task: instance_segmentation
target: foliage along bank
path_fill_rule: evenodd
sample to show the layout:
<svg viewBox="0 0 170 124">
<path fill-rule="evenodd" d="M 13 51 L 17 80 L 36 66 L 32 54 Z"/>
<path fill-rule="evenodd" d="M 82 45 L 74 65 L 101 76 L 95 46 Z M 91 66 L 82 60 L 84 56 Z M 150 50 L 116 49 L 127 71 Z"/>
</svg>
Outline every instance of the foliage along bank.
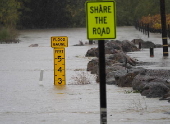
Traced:
<svg viewBox="0 0 170 124">
<path fill-rule="evenodd" d="M 0 0 L 0 23 L 1 25 L 16 26 L 17 24 L 17 28 L 21 29 L 30 28 L 28 29 L 35 28 L 48 28 L 69 27 L 85 27 L 86 24 L 85 3 L 88 0 L 35 0 Z M 134 25 L 134 21 L 140 19 L 141 17 L 150 15 L 150 16 L 154 15 L 159 14 L 160 8 L 160 0 L 125 0 L 115 0 L 116 4 L 116 15 L 117 25 L 120 26 Z M 170 8 L 168 7 L 170 4 L 170 0 L 166 0 L 166 13 L 170 13 Z M 98 0 L 94 0 L 92 1 L 96 1 Z"/>
<path fill-rule="evenodd" d="M 157 30 L 161 30 L 161 18 L 160 14 L 156 14 L 158 15 L 148 16 L 146 16 L 142 17 L 139 21 L 139 23 L 144 24 L 144 25 L 149 24 L 149 27 L 152 29 Z M 170 14 L 167 14 L 166 17 L 167 28 L 168 30 L 168 25 L 170 25 Z"/>
<path fill-rule="evenodd" d="M 5 42 L 5 43 L 18 42 L 16 39 L 17 35 L 17 31 L 15 30 L 17 23 L 20 18 L 21 12 L 20 13 L 19 9 L 22 8 L 22 4 L 21 0 L 0 0 L 0 43 Z"/>
</svg>

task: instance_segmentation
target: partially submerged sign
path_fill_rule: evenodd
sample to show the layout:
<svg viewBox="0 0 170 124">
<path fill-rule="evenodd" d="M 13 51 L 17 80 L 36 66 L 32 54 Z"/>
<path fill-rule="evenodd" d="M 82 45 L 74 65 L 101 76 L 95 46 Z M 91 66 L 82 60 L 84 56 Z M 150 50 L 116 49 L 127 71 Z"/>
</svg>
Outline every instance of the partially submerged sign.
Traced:
<svg viewBox="0 0 170 124">
<path fill-rule="evenodd" d="M 57 48 L 55 49 L 54 50 L 54 85 L 65 85 L 66 83 L 65 77 L 66 79 L 65 74 L 65 48 Z"/>
<path fill-rule="evenodd" d="M 65 47 L 68 47 L 68 37 L 66 36 L 53 36 L 55 37 L 51 37 L 51 47 L 54 48 L 54 85 L 66 85 L 66 80 L 65 73 L 66 75 L 65 68 Z"/>
<path fill-rule="evenodd" d="M 115 2 L 113 1 L 101 1 L 99 2 L 90 1 L 86 2 L 86 12 L 87 18 L 86 16 L 87 22 L 87 38 L 90 39 L 115 39 L 116 37 L 116 30 L 115 7 Z"/>
<path fill-rule="evenodd" d="M 51 47 L 54 48 L 58 47 L 59 48 L 64 47 L 68 47 L 68 37 L 64 36 L 59 36 L 55 37 L 51 37 Z"/>
</svg>

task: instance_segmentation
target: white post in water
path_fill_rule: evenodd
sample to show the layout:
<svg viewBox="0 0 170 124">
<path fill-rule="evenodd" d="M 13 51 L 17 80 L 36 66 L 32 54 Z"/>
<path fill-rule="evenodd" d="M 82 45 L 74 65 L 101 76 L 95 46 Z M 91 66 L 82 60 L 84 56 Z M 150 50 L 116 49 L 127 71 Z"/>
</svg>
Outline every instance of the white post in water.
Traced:
<svg viewBox="0 0 170 124">
<path fill-rule="evenodd" d="M 43 74 L 44 70 L 42 68 L 40 72 L 39 85 L 43 85 L 43 82 L 42 84 L 43 80 Z"/>
</svg>

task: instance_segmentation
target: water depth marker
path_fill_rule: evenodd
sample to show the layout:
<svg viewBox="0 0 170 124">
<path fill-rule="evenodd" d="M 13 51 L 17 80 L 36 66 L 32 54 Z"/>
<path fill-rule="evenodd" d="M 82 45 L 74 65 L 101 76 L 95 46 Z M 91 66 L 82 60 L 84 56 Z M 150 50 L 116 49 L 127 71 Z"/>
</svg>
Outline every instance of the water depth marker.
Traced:
<svg viewBox="0 0 170 124">
<path fill-rule="evenodd" d="M 65 47 L 68 47 L 68 37 L 64 36 L 54 36 L 56 37 L 51 37 L 51 47 L 55 49 L 53 50 L 54 52 L 54 85 L 66 85 L 66 73 L 65 69 L 66 71 L 65 66 Z"/>
</svg>

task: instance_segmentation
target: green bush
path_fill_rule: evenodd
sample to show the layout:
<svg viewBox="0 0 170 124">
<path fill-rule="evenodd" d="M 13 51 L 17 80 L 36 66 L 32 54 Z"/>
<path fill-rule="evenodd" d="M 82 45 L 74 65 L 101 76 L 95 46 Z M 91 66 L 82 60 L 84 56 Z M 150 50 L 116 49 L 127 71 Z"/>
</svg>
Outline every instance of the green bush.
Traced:
<svg viewBox="0 0 170 124">
<path fill-rule="evenodd" d="M 2 42 L 6 40 L 8 37 L 9 39 L 9 33 L 8 29 L 4 28 L 0 29 L 0 41 Z"/>
<path fill-rule="evenodd" d="M 18 34 L 16 30 L 15 29 L 11 29 L 3 27 L 4 28 L 0 28 L 0 42 L 3 43 L 8 43 L 17 42 L 17 38 L 16 40 Z"/>
</svg>

